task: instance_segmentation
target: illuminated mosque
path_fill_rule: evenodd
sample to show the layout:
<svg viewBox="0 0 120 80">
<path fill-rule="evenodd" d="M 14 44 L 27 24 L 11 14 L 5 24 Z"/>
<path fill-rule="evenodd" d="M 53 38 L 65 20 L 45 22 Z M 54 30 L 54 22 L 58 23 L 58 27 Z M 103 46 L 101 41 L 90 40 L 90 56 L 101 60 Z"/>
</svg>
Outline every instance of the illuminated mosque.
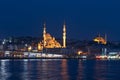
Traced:
<svg viewBox="0 0 120 80">
<path fill-rule="evenodd" d="M 48 32 L 47 34 L 46 28 L 46 24 L 44 22 L 43 35 L 43 40 L 42 41 L 38 43 L 38 50 L 43 50 L 43 48 L 66 48 L 66 26 L 64 22 L 63 29 L 63 44 L 62 45 L 54 38 L 56 37 L 52 37 Z"/>
<path fill-rule="evenodd" d="M 99 33 L 99 36 L 93 39 L 93 41 L 98 43 L 99 44 L 100 43 L 105 45 L 106 43 L 107 45 L 107 36 L 105 34 L 105 38 L 101 37 Z"/>
</svg>

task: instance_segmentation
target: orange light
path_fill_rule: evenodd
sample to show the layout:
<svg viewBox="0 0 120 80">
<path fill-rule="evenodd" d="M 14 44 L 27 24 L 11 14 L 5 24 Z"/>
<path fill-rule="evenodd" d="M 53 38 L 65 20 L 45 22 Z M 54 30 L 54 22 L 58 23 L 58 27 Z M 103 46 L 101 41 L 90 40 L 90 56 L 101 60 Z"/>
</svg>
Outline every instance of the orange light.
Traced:
<svg viewBox="0 0 120 80">
<path fill-rule="evenodd" d="M 83 51 L 78 51 L 78 55 L 80 55 L 82 52 Z"/>
<path fill-rule="evenodd" d="M 30 45 L 28 48 L 28 51 L 31 51 L 32 49 L 32 47 Z"/>
<path fill-rule="evenodd" d="M 42 50 L 43 48 L 40 44 L 39 42 L 38 44 L 38 50 Z"/>
</svg>

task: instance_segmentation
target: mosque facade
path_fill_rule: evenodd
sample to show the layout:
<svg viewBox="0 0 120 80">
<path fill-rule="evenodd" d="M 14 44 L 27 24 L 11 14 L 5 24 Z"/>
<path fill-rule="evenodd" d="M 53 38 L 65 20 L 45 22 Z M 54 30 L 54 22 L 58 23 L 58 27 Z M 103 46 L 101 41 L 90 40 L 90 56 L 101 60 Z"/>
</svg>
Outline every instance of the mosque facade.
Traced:
<svg viewBox="0 0 120 80">
<path fill-rule="evenodd" d="M 64 22 L 63 29 L 63 42 L 62 40 L 63 44 L 62 45 L 54 38 L 56 37 L 51 36 L 50 33 L 47 33 L 46 28 L 46 24 L 44 24 L 43 33 L 43 40 L 42 41 L 38 43 L 38 50 L 43 50 L 43 48 L 66 48 L 66 26 Z"/>
</svg>

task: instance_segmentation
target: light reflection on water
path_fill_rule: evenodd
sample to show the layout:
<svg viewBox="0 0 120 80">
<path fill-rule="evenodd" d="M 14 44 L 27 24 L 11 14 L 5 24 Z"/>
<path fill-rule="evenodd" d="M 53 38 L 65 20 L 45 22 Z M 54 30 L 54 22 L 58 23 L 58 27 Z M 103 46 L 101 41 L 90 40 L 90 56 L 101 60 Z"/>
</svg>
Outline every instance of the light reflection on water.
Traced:
<svg viewBox="0 0 120 80">
<path fill-rule="evenodd" d="M 75 59 L 71 60 L 63 59 L 18 59 L 14 60 L 10 59 L 12 60 L 0 60 L 0 80 L 119 80 L 120 78 L 119 73 L 120 75 L 120 61 L 114 60 L 108 61 L 110 60 L 97 60 L 99 61 L 91 60 L 79 60 Z"/>
<path fill-rule="evenodd" d="M 5 63 L 9 61 L 10 60 L 1 60 L 0 65 L 0 79 L 2 80 L 6 80 L 10 75 L 10 74 L 7 70 L 7 65 L 10 63 Z"/>
</svg>

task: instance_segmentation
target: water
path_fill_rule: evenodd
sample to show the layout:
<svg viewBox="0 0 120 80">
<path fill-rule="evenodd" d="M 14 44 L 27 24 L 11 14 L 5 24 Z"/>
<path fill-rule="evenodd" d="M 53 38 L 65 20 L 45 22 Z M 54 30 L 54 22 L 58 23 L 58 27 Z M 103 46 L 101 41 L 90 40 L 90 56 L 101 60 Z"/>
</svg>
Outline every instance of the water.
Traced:
<svg viewBox="0 0 120 80">
<path fill-rule="evenodd" d="M 118 60 L 81 60 L 73 59 L 69 60 L 65 59 L 17 59 L 19 60 L 15 59 L 17 60 L 0 60 L 0 80 L 120 80 L 120 61 Z"/>
</svg>

